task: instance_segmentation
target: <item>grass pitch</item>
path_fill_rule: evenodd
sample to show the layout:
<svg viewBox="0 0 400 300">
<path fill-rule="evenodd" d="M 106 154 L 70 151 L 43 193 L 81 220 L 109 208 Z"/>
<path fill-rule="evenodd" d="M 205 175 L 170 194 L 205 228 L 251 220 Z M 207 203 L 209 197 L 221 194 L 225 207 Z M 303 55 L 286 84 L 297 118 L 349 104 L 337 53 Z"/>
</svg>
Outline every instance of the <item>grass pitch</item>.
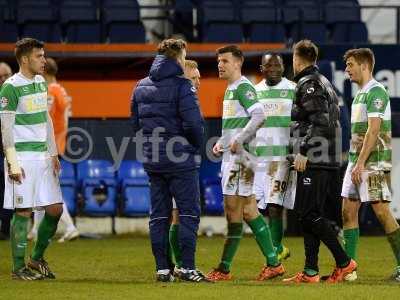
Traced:
<svg viewBox="0 0 400 300">
<path fill-rule="evenodd" d="M 49 299 L 53 300 L 64 299 L 189 299 L 239 299 L 243 300 L 256 299 L 321 299 L 325 300 L 330 299 L 399 299 L 399 284 L 387 280 L 393 271 L 394 261 L 389 245 L 384 237 L 364 237 L 360 239 L 358 278 L 357 282 L 334 285 L 323 284 L 309 285 L 290 285 L 282 284 L 280 279 L 260 283 L 253 280 L 262 267 L 263 259 L 253 238 L 247 237 L 243 239 L 233 265 L 234 281 L 214 284 L 191 284 L 180 282 L 164 284 L 154 282 L 154 263 L 148 237 L 124 236 L 106 238 L 102 240 L 79 240 L 63 244 L 52 243 L 47 253 L 47 260 L 57 276 L 56 280 L 33 282 L 11 281 L 10 276 L 10 255 L 9 242 L 0 241 L 0 299 Z M 198 267 L 205 273 L 218 264 L 223 244 L 223 236 L 212 238 L 200 238 L 198 243 L 197 260 Z M 301 238 L 285 238 L 285 245 L 289 247 L 292 255 L 284 264 L 287 271 L 286 277 L 302 269 L 304 256 L 303 243 Z M 325 247 L 321 245 L 320 258 L 321 275 L 332 272 L 333 262 Z"/>
</svg>

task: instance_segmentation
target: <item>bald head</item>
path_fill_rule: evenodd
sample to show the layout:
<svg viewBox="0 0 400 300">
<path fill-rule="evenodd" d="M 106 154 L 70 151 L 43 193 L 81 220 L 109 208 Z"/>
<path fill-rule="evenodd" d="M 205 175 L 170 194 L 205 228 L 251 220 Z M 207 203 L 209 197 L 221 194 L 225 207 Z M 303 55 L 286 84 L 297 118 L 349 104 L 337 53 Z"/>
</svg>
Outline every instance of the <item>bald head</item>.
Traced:
<svg viewBox="0 0 400 300">
<path fill-rule="evenodd" d="M 0 86 L 3 85 L 3 84 L 8 78 L 12 76 L 12 71 L 10 67 L 7 63 L 3 62 L 0 62 Z"/>
</svg>

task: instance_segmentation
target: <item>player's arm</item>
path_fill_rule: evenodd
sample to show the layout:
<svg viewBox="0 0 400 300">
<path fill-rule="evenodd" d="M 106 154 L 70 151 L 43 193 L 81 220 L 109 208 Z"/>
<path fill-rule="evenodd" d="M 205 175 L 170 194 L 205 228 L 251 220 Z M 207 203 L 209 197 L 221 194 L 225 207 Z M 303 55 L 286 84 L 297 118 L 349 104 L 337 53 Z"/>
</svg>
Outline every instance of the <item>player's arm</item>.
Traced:
<svg viewBox="0 0 400 300">
<path fill-rule="evenodd" d="M 191 145 L 198 149 L 200 148 L 203 142 L 204 138 L 204 121 L 200 111 L 200 107 L 199 106 L 195 88 L 192 85 L 188 79 L 182 85 L 179 90 L 178 109 L 179 115 L 181 118 L 185 137 Z"/>
<path fill-rule="evenodd" d="M 365 167 L 365 164 L 374 148 L 375 148 L 382 123 L 382 119 L 388 103 L 389 99 L 385 91 L 379 88 L 371 90 L 368 96 L 367 101 L 368 127 L 364 139 L 363 144 L 357 161 L 352 171 L 352 179 L 353 183 L 357 184 L 361 184 L 361 174 Z"/>
<path fill-rule="evenodd" d="M 130 118 L 134 133 L 136 134 L 140 129 L 139 122 L 138 109 L 138 105 L 135 99 L 135 91 L 137 87 L 137 84 L 132 94 L 131 101 L 131 118 Z"/>
<path fill-rule="evenodd" d="M 295 156 L 294 166 L 297 171 L 303 172 L 306 168 L 307 160 L 308 160 L 307 155 L 308 150 L 316 146 L 315 142 L 313 140 L 314 137 L 324 137 L 324 131 L 329 128 L 329 115 L 328 110 L 329 106 L 328 101 L 322 88 L 319 83 L 309 81 L 304 84 L 302 88 L 303 92 L 303 96 L 299 104 L 302 107 L 301 112 L 297 117 L 301 119 L 306 119 L 309 124 L 306 135 L 302 139 L 300 145 L 300 152 Z"/>
<path fill-rule="evenodd" d="M 8 166 L 9 177 L 18 183 L 21 183 L 24 176 L 23 171 L 19 164 L 15 147 L 14 136 L 13 130 L 15 123 L 15 114 L 18 103 L 18 98 L 15 93 L 14 87 L 6 83 L 2 88 L 0 93 L 1 103 L 0 114 L 2 139 L 4 150 L 5 155 Z"/>
<path fill-rule="evenodd" d="M 237 90 L 240 104 L 243 106 L 250 115 L 250 119 L 242 131 L 236 136 L 235 136 L 233 141 L 231 141 L 231 151 L 235 153 L 239 145 L 242 145 L 254 136 L 259 128 L 261 127 L 265 119 L 264 110 L 262 104 L 257 101 L 257 96 L 254 87 L 246 83 L 239 86 Z"/>
</svg>

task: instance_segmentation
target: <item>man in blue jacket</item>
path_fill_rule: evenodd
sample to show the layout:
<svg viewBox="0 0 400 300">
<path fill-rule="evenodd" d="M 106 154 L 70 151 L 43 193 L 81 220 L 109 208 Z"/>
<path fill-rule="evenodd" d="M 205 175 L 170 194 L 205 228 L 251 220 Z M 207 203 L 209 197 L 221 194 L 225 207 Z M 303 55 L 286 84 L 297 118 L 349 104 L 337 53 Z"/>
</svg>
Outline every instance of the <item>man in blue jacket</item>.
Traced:
<svg viewBox="0 0 400 300">
<path fill-rule="evenodd" d="M 136 153 L 139 159 L 143 160 L 144 167 L 150 178 L 151 202 L 150 220 L 149 224 L 152 249 L 156 264 L 158 281 L 173 281 L 174 277 L 171 270 L 172 266 L 168 253 L 169 249 L 169 230 L 172 207 L 172 197 L 175 199 L 179 213 L 180 224 L 179 233 L 179 242 L 182 253 L 182 266 L 177 274 L 181 280 L 196 282 L 208 281 L 201 272 L 197 272 L 195 266 L 195 256 L 196 244 L 200 215 L 199 169 L 200 161 L 199 151 L 204 137 L 203 119 L 201 115 L 195 90 L 190 81 L 183 76 L 186 53 L 186 43 L 182 40 L 168 39 L 161 42 L 158 46 L 158 54 L 155 58 L 150 70 L 149 76 L 139 81 L 133 93 L 131 109 L 132 120 L 135 133 L 136 150 L 142 149 Z"/>
</svg>

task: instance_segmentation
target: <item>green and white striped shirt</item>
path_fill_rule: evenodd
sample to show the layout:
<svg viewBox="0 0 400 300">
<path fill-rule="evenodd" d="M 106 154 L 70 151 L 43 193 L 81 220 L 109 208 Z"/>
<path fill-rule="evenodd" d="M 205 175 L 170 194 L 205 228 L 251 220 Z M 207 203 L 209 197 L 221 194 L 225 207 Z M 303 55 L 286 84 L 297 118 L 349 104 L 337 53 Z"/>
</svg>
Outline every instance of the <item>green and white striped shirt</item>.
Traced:
<svg viewBox="0 0 400 300">
<path fill-rule="evenodd" d="M 47 133 L 47 84 L 42 76 L 36 75 L 32 80 L 27 78 L 19 72 L 5 81 L 0 92 L 0 113 L 7 112 L 11 112 L 16 114 L 15 119 L 15 123 L 13 129 L 14 141 L 18 159 L 23 160 L 38 160 L 48 158 Z"/>
<path fill-rule="evenodd" d="M 392 168 L 391 159 L 391 113 L 389 96 L 384 86 L 372 78 L 361 90 L 357 92 L 352 105 L 351 124 L 351 142 L 349 158 L 351 162 L 356 163 L 363 145 L 364 140 L 368 127 L 368 118 L 373 117 L 378 117 L 382 119 L 381 125 L 376 144 L 372 150 L 367 160 L 365 167 L 370 170 L 381 170 L 388 171 Z"/>
<path fill-rule="evenodd" d="M 223 148 L 227 148 L 234 137 L 235 137 L 240 133 L 250 120 L 250 116 L 253 110 L 260 106 L 261 109 L 261 105 L 257 100 L 256 90 L 251 82 L 246 77 L 242 76 L 240 79 L 229 85 L 225 93 L 223 103 L 222 132 L 222 136 L 219 140 L 223 147 Z"/>
<path fill-rule="evenodd" d="M 266 118 L 262 127 L 257 132 L 256 154 L 264 161 L 285 161 L 288 153 L 290 135 L 291 113 L 292 106 L 295 95 L 295 90 L 296 84 L 283 77 L 282 79 L 276 86 L 268 86 L 265 80 L 263 80 L 255 86 L 257 92 L 258 100 L 264 107 Z"/>
</svg>

